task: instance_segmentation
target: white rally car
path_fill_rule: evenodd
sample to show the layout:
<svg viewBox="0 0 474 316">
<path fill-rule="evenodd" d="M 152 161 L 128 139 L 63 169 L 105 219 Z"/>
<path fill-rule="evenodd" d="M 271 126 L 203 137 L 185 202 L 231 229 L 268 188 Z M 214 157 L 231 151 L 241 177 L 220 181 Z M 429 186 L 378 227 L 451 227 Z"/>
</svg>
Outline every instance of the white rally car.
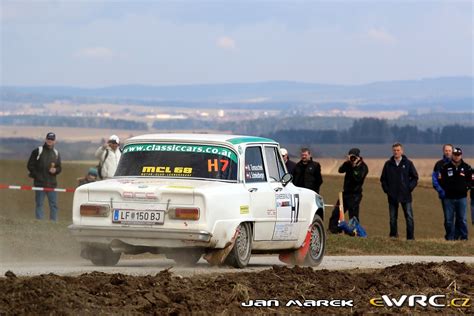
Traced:
<svg viewBox="0 0 474 316">
<path fill-rule="evenodd" d="M 114 178 L 81 186 L 75 191 L 73 207 L 73 222 L 69 229 L 82 246 L 81 256 L 98 265 L 116 265 L 122 253 L 135 254 L 147 252 L 163 254 L 181 264 L 194 264 L 203 256 L 212 264 L 226 263 L 240 268 L 246 266 L 252 253 L 278 253 L 282 261 L 292 264 L 315 266 L 320 263 L 324 255 L 326 236 L 323 224 L 324 204 L 322 197 L 310 190 L 294 186 L 280 155 L 278 143 L 270 139 L 249 136 L 198 134 L 152 134 L 130 138 L 125 142 L 121 159 Z"/>
</svg>

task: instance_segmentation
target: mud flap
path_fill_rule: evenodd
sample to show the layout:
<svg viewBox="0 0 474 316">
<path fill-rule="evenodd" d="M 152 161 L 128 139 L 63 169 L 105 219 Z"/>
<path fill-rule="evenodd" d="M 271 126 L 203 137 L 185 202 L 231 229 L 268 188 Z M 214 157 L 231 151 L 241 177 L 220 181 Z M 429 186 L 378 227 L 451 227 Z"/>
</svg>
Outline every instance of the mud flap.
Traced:
<svg viewBox="0 0 474 316">
<path fill-rule="evenodd" d="M 212 250 L 206 253 L 203 258 L 212 266 L 219 265 L 223 264 L 225 260 L 234 246 L 237 237 L 240 231 L 237 229 L 234 234 L 234 235 L 231 240 L 222 249 L 218 249 Z"/>
<path fill-rule="evenodd" d="M 309 228 L 307 232 L 305 239 L 301 247 L 296 250 L 290 252 L 286 252 L 280 253 L 279 258 L 279 260 L 287 264 L 292 265 L 303 265 L 305 261 L 306 256 L 309 250 L 310 243 L 311 239 L 311 227 Z"/>
</svg>

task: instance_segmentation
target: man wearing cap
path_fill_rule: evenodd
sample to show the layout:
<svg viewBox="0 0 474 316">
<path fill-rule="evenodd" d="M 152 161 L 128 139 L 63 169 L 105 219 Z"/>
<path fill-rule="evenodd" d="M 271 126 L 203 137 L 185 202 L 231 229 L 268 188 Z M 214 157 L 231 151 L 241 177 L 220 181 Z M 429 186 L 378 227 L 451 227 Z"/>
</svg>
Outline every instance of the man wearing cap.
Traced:
<svg viewBox="0 0 474 316">
<path fill-rule="evenodd" d="M 99 176 L 103 179 L 108 179 L 113 177 L 117 168 L 121 156 L 121 152 L 119 147 L 120 141 L 118 135 L 111 135 L 108 140 L 107 143 L 101 146 L 96 150 L 95 157 L 99 159 Z"/>
<path fill-rule="evenodd" d="M 447 240 L 455 240 L 459 239 L 464 240 L 468 240 L 467 219 L 467 192 L 471 185 L 472 177 L 472 170 L 470 166 L 462 160 L 462 148 L 454 148 L 451 161 L 443 165 L 441 169 L 439 182 L 445 193 L 444 203 L 445 219 L 445 223 L 444 224 L 446 233 L 445 238 Z"/>
<path fill-rule="evenodd" d="M 302 187 L 312 190 L 319 194 L 320 187 L 323 182 L 321 174 L 321 167 L 319 163 L 313 160 L 309 148 L 301 148 L 301 159 L 296 165 L 293 171 L 293 183 L 295 186 Z"/>
<path fill-rule="evenodd" d="M 392 148 L 393 156 L 385 162 L 380 180 L 383 191 L 387 194 L 389 207 L 390 227 L 390 232 L 389 236 L 393 238 L 398 238 L 398 231 L 397 227 L 398 221 L 398 209 L 400 203 L 405 214 L 407 240 L 414 240 L 414 223 L 412 203 L 412 192 L 417 185 L 418 179 L 418 173 L 412 161 L 405 156 L 402 144 L 398 143 L 393 143 Z"/>
<path fill-rule="evenodd" d="M 54 148 L 56 136 L 53 132 L 49 132 L 46 136 L 45 143 L 32 151 L 26 167 L 29 171 L 29 177 L 34 178 L 34 187 L 51 188 L 57 188 L 57 183 L 56 176 L 62 171 L 61 160 L 58 150 Z M 36 190 L 35 193 L 35 213 L 36 219 L 43 219 L 44 216 L 43 207 L 45 197 L 47 195 L 50 209 L 50 220 L 57 221 L 57 215 L 58 211 L 57 202 L 57 192 L 53 191 Z"/>
<path fill-rule="evenodd" d="M 344 213 L 349 212 L 349 219 L 355 217 L 360 223 L 359 214 L 359 208 L 362 198 L 362 188 L 366 177 L 368 173 L 368 168 L 360 154 L 360 150 L 357 148 L 351 148 L 349 151 L 345 162 L 339 167 L 338 172 L 341 173 L 345 173 L 343 189 L 343 199 Z M 329 230 L 334 233 L 339 233 L 340 229 L 338 227 L 339 213 L 339 209 L 338 207 L 334 209 L 329 222 Z"/>
<path fill-rule="evenodd" d="M 287 149 L 283 148 L 281 148 L 280 151 L 287 169 L 288 173 L 293 174 L 293 171 L 296 165 L 297 164 L 289 159 L 289 155 Z"/>
</svg>

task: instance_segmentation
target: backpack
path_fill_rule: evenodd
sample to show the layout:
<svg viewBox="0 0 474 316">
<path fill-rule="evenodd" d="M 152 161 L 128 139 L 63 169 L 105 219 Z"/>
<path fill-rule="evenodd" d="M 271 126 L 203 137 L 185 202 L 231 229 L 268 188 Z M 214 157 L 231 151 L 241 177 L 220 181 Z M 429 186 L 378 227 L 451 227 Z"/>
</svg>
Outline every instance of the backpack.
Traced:
<svg viewBox="0 0 474 316">
<path fill-rule="evenodd" d="M 38 149 L 37 161 L 38 160 L 39 160 L 40 157 L 43 151 L 43 146 L 39 146 Z M 57 159 L 58 156 L 58 152 L 54 147 L 53 150 L 56 156 Z"/>
<path fill-rule="evenodd" d="M 38 149 L 38 153 L 36 159 L 38 162 L 40 158 L 43 151 L 43 146 L 39 146 Z M 55 152 L 56 159 L 57 159 L 59 154 L 57 150 L 58 149 L 53 148 L 54 154 Z M 30 172 L 27 176 L 34 179 L 34 175 Z"/>
<path fill-rule="evenodd" d="M 97 171 L 98 171 L 98 175 L 100 179 L 104 179 L 103 178 L 102 172 L 103 164 L 106 160 L 109 154 L 109 150 L 107 149 L 106 148 L 106 153 L 104 159 L 99 161 L 99 163 L 96 167 Z"/>
</svg>

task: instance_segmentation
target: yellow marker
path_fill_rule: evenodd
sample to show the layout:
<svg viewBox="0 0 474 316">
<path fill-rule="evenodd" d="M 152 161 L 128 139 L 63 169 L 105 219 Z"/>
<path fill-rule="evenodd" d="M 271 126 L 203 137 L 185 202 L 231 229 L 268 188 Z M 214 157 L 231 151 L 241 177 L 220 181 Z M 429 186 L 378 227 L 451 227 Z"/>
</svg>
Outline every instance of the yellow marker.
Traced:
<svg viewBox="0 0 474 316">
<path fill-rule="evenodd" d="M 170 185 L 168 186 L 167 187 L 167 188 L 182 189 L 194 189 L 194 187 L 190 186 L 186 186 L 174 185 Z"/>
<path fill-rule="evenodd" d="M 249 206 L 247 205 L 241 205 L 240 208 L 240 214 L 249 214 Z"/>
</svg>

